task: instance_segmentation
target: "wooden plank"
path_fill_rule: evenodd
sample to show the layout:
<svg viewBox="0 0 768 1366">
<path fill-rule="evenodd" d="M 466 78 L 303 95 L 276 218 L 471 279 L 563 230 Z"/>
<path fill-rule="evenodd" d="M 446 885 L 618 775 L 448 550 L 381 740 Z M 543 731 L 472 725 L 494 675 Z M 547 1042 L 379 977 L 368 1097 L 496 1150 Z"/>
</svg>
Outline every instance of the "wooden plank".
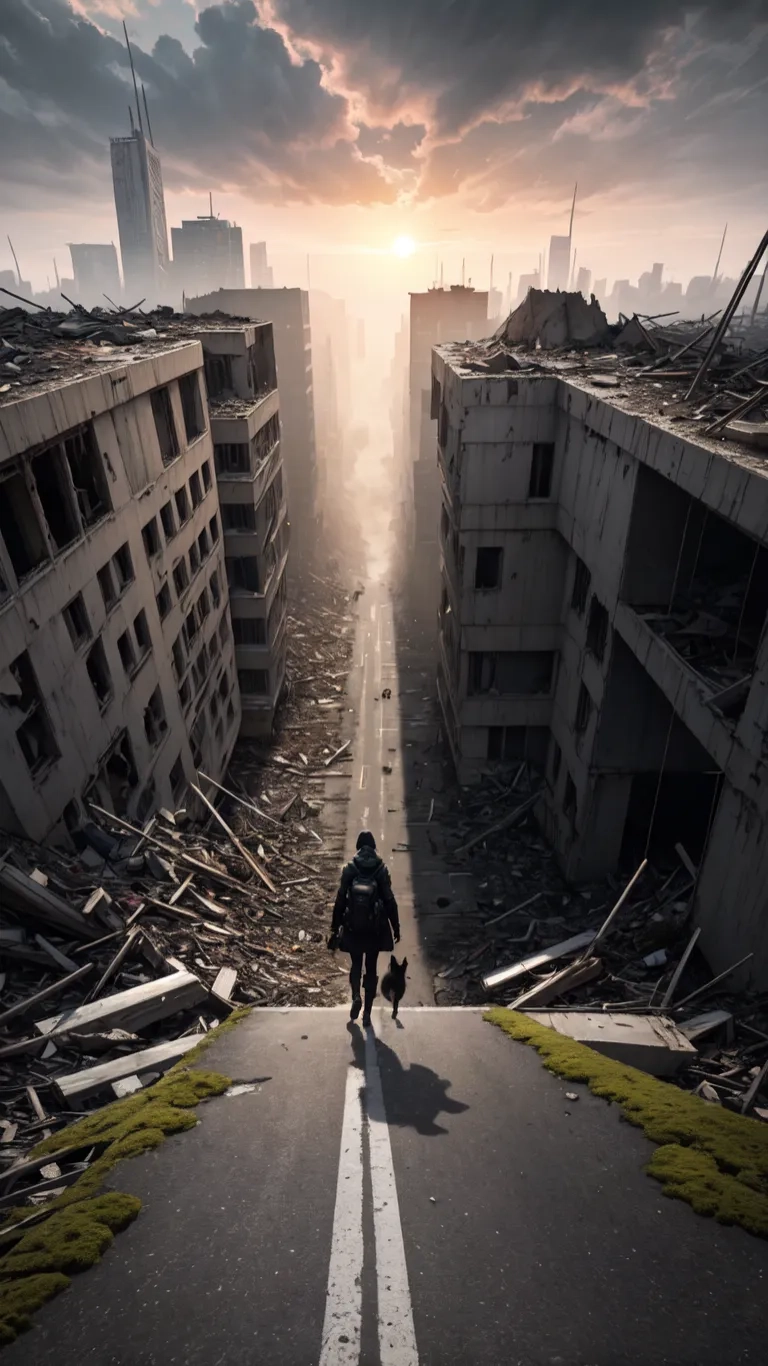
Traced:
<svg viewBox="0 0 768 1366">
<path fill-rule="evenodd" d="M 250 853 L 245 847 L 210 801 L 195 784 L 190 784 L 191 788 L 200 798 L 217 822 L 229 837 L 234 847 L 241 855 L 249 866 L 273 894 L 277 895 L 277 889 L 266 871 Z"/>
<path fill-rule="evenodd" d="M 32 1085 L 27 1085 L 25 1089 L 32 1108 L 38 1119 L 42 1121 L 46 1121 L 48 1116 L 40 1100 L 36 1090 Z"/>
<path fill-rule="evenodd" d="M 513 811 L 460 846 L 456 848 L 455 853 L 459 855 L 467 852 L 483 841 L 489 836 L 505 829 L 512 824 L 519 817 L 527 812 L 534 804 L 540 795 L 537 791 L 519 804 Z"/>
<path fill-rule="evenodd" d="M 20 1204 L 31 1196 L 57 1191 L 75 1183 L 87 1168 L 87 1164 L 83 1163 L 75 1166 L 69 1171 L 56 1177 L 51 1177 L 19 1192 L 10 1192 L 0 1197 L 0 1210 Z"/>
<path fill-rule="evenodd" d="M 511 1009 L 522 1009 L 529 1005 L 544 1005 L 573 989 L 596 979 L 602 972 L 602 961 L 597 958 L 589 958 L 569 965 L 519 996 L 512 1004 Z"/>
<path fill-rule="evenodd" d="M 237 980 L 237 970 L 225 967 L 220 969 L 211 989 L 212 994 L 229 1003 Z"/>
<path fill-rule="evenodd" d="M 136 1032 L 164 1018 L 196 1005 L 205 999 L 207 993 L 203 985 L 195 975 L 187 971 L 173 974 L 103 998 L 48 1018 L 35 1022 L 35 1029 L 42 1035 L 58 1036 L 67 1032 L 88 1033 L 98 1032 L 105 1028 L 120 1027 Z"/>
<path fill-rule="evenodd" d="M 517 912 L 521 911 L 541 898 L 543 892 L 538 892 L 522 903 L 506 911 L 486 922 L 483 928 L 486 929 L 496 924 Z"/>
<path fill-rule="evenodd" d="M 242 797 L 228 789 L 198 770 L 199 777 L 246 808 L 250 810 L 266 822 L 279 827 L 280 822 L 266 813 L 262 811 L 252 803 L 247 801 Z"/>
<path fill-rule="evenodd" d="M 740 960 L 718 975 L 708 983 L 688 995 L 681 1001 L 677 1003 L 676 1009 L 678 1009 L 700 996 L 706 993 L 712 988 L 750 960 L 755 955 L 751 952 Z"/>
<path fill-rule="evenodd" d="M 88 803 L 91 808 L 110 822 L 146 840 L 162 850 L 177 861 L 181 861 L 196 871 L 201 872 L 238 890 L 242 890 L 243 883 L 232 877 L 228 873 L 219 871 L 215 866 L 206 864 L 185 852 L 179 847 L 173 847 L 154 837 L 142 832 L 128 822 L 94 803 Z"/>
<path fill-rule="evenodd" d="M 351 740 L 347 740 L 325 761 L 323 766 L 327 768 L 347 750 L 351 744 Z"/>
<path fill-rule="evenodd" d="M 132 1076 L 140 1077 L 149 1072 L 163 1072 L 198 1044 L 205 1035 L 194 1034 L 178 1039 L 165 1042 L 74 1073 L 59 1077 L 54 1080 L 54 1087 L 64 1102 L 76 1108 L 76 1103 L 109 1087 L 118 1080 Z"/>
<path fill-rule="evenodd" d="M 223 919 L 228 919 L 229 911 L 198 892 L 194 889 L 191 889 L 191 893 L 194 897 L 206 910 L 210 914 Z"/>
<path fill-rule="evenodd" d="M 97 937 L 93 927 L 81 913 L 62 898 L 35 882 L 20 870 L 5 861 L 0 867 L 0 886 L 4 902 L 22 918 L 43 922 L 81 939 L 89 939 Z"/>
<path fill-rule="evenodd" d="M 36 933 L 35 941 L 44 952 L 60 967 L 67 971 L 71 972 L 77 970 L 78 964 L 68 957 L 41 935 Z"/>
<path fill-rule="evenodd" d="M 92 971 L 94 965 L 90 962 L 78 968 L 67 976 L 39 991 L 0 1014 L 0 1026 L 4 1025 L 35 1006 L 52 997 L 76 982 Z"/>
<path fill-rule="evenodd" d="M 138 937 L 142 933 L 138 926 L 131 929 L 122 945 L 113 957 L 95 986 L 88 994 L 84 1000 L 88 1001 L 96 999 L 112 976 L 134 946 Z"/>
<path fill-rule="evenodd" d="M 589 947 L 589 952 L 594 949 L 605 935 L 647 866 L 648 860 L 644 859 L 614 905 L 608 916 L 595 934 Z"/>
<path fill-rule="evenodd" d="M 95 1139 L 88 1142 L 65 1146 L 55 1152 L 33 1158 L 24 1158 L 9 1168 L 0 1173 L 0 1189 L 5 1190 L 11 1188 L 22 1177 L 34 1175 L 44 1167 L 54 1162 L 60 1165 L 84 1159 L 92 1153 L 94 1158 L 100 1156 L 112 1140 L 108 1139 Z"/>
<path fill-rule="evenodd" d="M 749 1088 L 744 1096 L 741 1107 L 741 1114 L 748 1114 L 754 1102 L 768 1075 L 768 1058 L 760 1070 L 753 1079 Z"/>
<path fill-rule="evenodd" d="M 587 947 L 594 939 L 594 931 L 585 931 L 571 938 L 523 959 L 507 968 L 496 970 L 483 978 L 483 985 L 486 990 L 502 985 L 540 967 L 544 967 L 562 957 L 572 953 L 574 954 Z"/>
<path fill-rule="evenodd" d="M 691 937 L 675 970 L 661 1002 L 661 1007 L 664 1008 L 668 1006 L 672 999 L 686 965 L 701 933 L 700 928 L 697 928 Z"/>
<path fill-rule="evenodd" d="M 182 883 L 175 889 L 168 899 L 168 905 L 174 905 L 189 887 L 193 880 L 194 874 L 190 873 L 186 877 Z"/>
</svg>

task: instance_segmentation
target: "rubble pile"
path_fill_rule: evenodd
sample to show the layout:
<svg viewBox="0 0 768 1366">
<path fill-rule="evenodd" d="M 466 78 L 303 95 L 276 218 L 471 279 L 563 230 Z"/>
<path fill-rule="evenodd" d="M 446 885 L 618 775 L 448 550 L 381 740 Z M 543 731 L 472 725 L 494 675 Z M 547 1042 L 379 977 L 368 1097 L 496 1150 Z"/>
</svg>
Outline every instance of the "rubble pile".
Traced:
<svg viewBox="0 0 768 1366">
<path fill-rule="evenodd" d="M 271 743 L 241 742 L 223 785 L 200 773 L 188 796 L 189 810 L 158 810 L 141 829 L 114 814 L 93 806 L 93 823 L 83 827 L 80 852 L 44 846 L 6 834 L 0 844 L 0 1081 L 4 1117 L 0 1124 L 0 1210 L 4 1199 L 3 1171 L 13 1169 L 28 1148 L 81 1114 L 150 1083 L 181 1058 L 237 1005 L 332 1004 L 342 998 L 347 972 L 326 950 L 331 905 L 344 852 L 346 783 L 337 776 L 349 771 L 349 742 L 340 738 L 346 707 L 344 688 L 354 635 L 349 595 L 328 580 L 317 579 L 298 605 L 291 604 L 288 693 Z M 4 1205 L 46 1201 L 62 1187 L 62 1181 L 34 1170 L 28 1186 L 14 1182 Z M 192 821 L 193 808 L 205 817 Z"/>
<path fill-rule="evenodd" d="M 732 975 L 745 960 L 713 979 L 697 947 L 698 933 L 690 924 L 690 909 L 698 871 L 681 844 L 668 867 L 643 863 L 627 886 L 612 878 L 575 889 L 566 882 L 536 825 L 534 811 L 541 786 L 536 774 L 523 763 L 504 783 L 489 775 L 479 788 L 459 789 L 450 808 L 441 815 L 449 864 L 472 874 L 473 895 L 465 894 L 460 906 L 442 910 L 442 943 L 437 938 L 436 1004 L 504 1004 L 536 1014 L 546 1007 L 547 1022 L 591 1043 L 590 1028 L 606 1030 L 618 1021 L 626 1037 L 648 1028 L 673 1056 L 675 1081 L 711 1099 L 768 1120 L 768 998 L 732 991 Z M 666 1076 L 664 1062 L 646 1059 L 635 1063 Z"/>
</svg>

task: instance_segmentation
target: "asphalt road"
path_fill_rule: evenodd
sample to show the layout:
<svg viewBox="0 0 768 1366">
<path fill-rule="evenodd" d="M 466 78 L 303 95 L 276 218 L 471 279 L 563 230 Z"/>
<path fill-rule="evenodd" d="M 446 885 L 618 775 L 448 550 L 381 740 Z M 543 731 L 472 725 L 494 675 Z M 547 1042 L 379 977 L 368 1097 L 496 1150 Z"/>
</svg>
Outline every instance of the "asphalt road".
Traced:
<svg viewBox="0 0 768 1366">
<path fill-rule="evenodd" d="M 544 1071 L 534 1053 L 485 1023 L 478 1011 L 405 1009 L 399 1027 L 378 1008 L 368 1038 L 338 1010 L 258 1010 L 233 1033 L 216 1041 L 206 1061 L 255 1089 L 201 1105 L 199 1127 L 119 1169 L 114 1184 L 143 1198 L 143 1212 L 97 1265 L 36 1317 L 34 1329 L 3 1354 L 8 1366 L 380 1366 L 712 1366 L 764 1362 L 768 1328 L 768 1244 L 697 1217 L 687 1206 L 667 1200 L 642 1170 L 652 1146 L 608 1105 L 577 1086 L 578 1102 L 566 1100 L 566 1085 Z"/>
</svg>

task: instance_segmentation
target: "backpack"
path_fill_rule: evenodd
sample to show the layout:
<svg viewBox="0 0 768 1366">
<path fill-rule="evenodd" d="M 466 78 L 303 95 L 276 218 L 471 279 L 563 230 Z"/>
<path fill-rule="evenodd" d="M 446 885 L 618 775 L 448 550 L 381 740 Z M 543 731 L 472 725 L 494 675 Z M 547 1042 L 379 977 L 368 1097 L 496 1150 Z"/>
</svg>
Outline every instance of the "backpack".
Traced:
<svg viewBox="0 0 768 1366">
<path fill-rule="evenodd" d="M 345 920 L 345 928 L 355 937 L 362 939 L 373 939 L 379 936 L 380 928 L 380 894 L 376 873 L 370 876 L 356 875 L 348 890 Z"/>
</svg>

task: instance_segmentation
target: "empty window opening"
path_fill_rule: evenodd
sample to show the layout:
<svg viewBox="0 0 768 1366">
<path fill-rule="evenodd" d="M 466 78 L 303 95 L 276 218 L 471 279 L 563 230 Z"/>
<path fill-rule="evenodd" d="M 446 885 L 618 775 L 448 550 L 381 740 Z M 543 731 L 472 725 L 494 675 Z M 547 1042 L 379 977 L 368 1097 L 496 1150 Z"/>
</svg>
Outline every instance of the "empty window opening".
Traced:
<svg viewBox="0 0 768 1366">
<path fill-rule="evenodd" d="M 184 679 L 181 684 L 178 690 L 178 696 L 183 711 L 185 711 L 189 705 L 192 697 L 190 684 L 188 679 Z"/>
<path fill-rule="evenodd" d="M 252 556 L 250 557 L 227 557 L 226 562 L 227 576 L 231 590 L 247 591 L 257 593 L 261 592 L 261 584 L 258 557 Z"/>
<path fill-rule="evenodd" d="M 251 447 L 255 467 L 257 470 L 269 456 L 280 437 L 280 428 L 278 415 L 274 415 L 261 427 L 252 440 Z"/>
<path fill-rule="evenodd" d="M 218 685 L 219 696 L 224 700 L 229 696 L 229 679 L 226 670 L 223 673 Z"/>
<path fill-rule="evenodd" d="M 181 558 L 173 567 L 172 574 L 175 589 L 178 597 L 181 597 L 188 585 L 189 581 L 185 559 Z"/>
<path fill-rule="evenodd" d="M 71 801 L 66 804 L 62 813 L 62 818 L 65 826 L 70 836 L 73 837 L 79 836 L 81 841 L 80 831 L 82 822 L 80 809 L 76 801 Z M 78 847 L 81 847 L 77 840 Z"/>
<path fill-rule="evenodd" d="M 232 365 L 232 357 L 225 355 L 205 355 L 204 365 L 206 382 L 209 398 L 214 399 L 234 396 Z"/>
<path fill-rule="evenodd" d="M 202 756 L 202 743 L 205 737 L 207 727 L 205 713 L 201 709 L 190 731 L 190 740 L 193 758 L 196 767 L 200 767 Z"/>
<path fill-rule="evenodd" d="M 189 486 L 193 508 L 197 508 L 202 501 L 203 495 L 199 473 L 195 470 L 190 477 Z"/>
<path fill-rule="evenodd" d="M 210 711 L 212 719 L 215 721 L 219 714 L 219 701 L 216 692 L 213 692 L 210 699 Z"/>
<path fill-rule="evenodd" d="M 229 627 L 227 614 L 226 613 L 222 616 L 218 631 L 219 642 L 222 646 L 229 640 Z"/>
<path fill-rule="evenodd" d="M 17 470 L 8 477 L 0 481 L 0 530 L 14 570 L 18 579 L 22 580 L 31 573 L 45 560 L 49 559 L 49 551 L 38 516 L 22 474 Z"/>
<path fill-rule="evenodd" d="M 176 535 L 176 525 L 172 506 L 170 500 L 160 508 L 160 518 L 166 540 L 170 540 Z"/>
<path fill-rule="evenodd" d="M 575 784 L 570 774 L 568 772 L 566 776 L 563 800 L 563 813 L 570 819 L 575 821 L 577 809 L 577 796 Z"/>
<path fill-rule="evenodd" d="M 65 608 L 63 612 L 64 619 L 73 645 L 76 649 L 80 647 L 91 638 L 92 632 L 87 612 L 82 594 L 77 594 Z"/>
<path fill-rule="evenodd" d="M 211 575 L 210 582 L 210 588 L 213 601 L 214 607 L 218 608 L 221 598 L 221 592 L 219 583 L 218 572 L 214 571 Z"/>
<path fill-rule="evenodd" d="M 254 532 L 256 528 L 256 512 L 252 503 L 237 503 L 233 504 L 223 503 L 221 509 L 222 523 L 225 531 L 247 531 Z"/>
<path fill-rule="evenodd" d="M 233 634 L 235 645 L 264 645 L 266 641 L 266 631 L 264 619 L 258 618 L 233 618 Z"/>
<path fill-rule="evenodd" d="M 548 695 L 552 688 L 555 654 L 548 651 L 509 651 L 505 652 L 470 652 L 469 657 L 469 676 L 468 685 L 470 694 L 496 693 L 502 695 Z"/>
<path fill-rule="evenodd" d="M 201 467 L 201 471 L 204 489 L 207 493 L 212 485 L 212 479 L 210 463 L 209 461 L 205 461 Z"/>
<path fill-rule="evenodd" d="M 582 734 L 586 731 L 593 709 L 593 705 L 591 697 L 584 683 L 582 682 L 579 689 L 574 724 L 574 728 L 577 734 Z"/>
<path fill-rule="evenodd" d="M 203 589 L 198 599 L 198 611 L 201 621 L 207 617 L 210 611 L 210 604 L 208 594 L 206 589 Z"/>
<path fill-rule="evenodd" d="M 198 548 L 201 560 L 204 560 L 208 555 L 210 551 L 210 543 L 207 530 L 204 528 L 198 537 Z"/>
<path fill-rule="evenodd" d="M 474 589 L 484 590 L 495 589 L 501 587 L 503 554 L 502 547 L 485 547 L 477 549 Z"/>
<path fill-rule="evenodd" d="M 169 778 L 171 791 L 175 801 L 179 801 L 184 793 L 186 782 L 181 758 L 179 755 L 170 769 Z"/>
<path fill-rule="evenodd" d="M 200 566 L 200 557 L 197 542 L 192 542 L 189 549 L 190 576 L 193 577 L 197 574 Z"/>
<path fill-rule="evenodd" d="M 154 516 L 145 525 L 142 529 L 142 537 L 146 553 L 150 559 L 160 553 L 162 546 L 157 521 Z"/>
<path fill-rule="evenodd" d="M 151 649 L 151 638 L 145 612 L 142 608 L 134 619 L 134 632 L 140 657 L 143 658 Z"/>
<path fill-rule="evenodd" d="M 217 443 L 214 448 L 214 457 L 216 469 L 219 474 L 249 474 L 251 470 L 251 455 L 249 443 Z"/>
<path fill-rule="evenodd" d="M 104 463 L 96 444 L 92 428 L 87 426 L 64 439 L 64 449 L 81 518 L 86 526 L 91 526 L 112 510 Z"/>
<path fill-rule="evenodd" d="M 269 675 L 267 670 L 238 669 L 238 676 L 241 693 L 245 695 L 263 695 L 269 692 Z"/>
<path fill-rule="evenodd" d="M 227 705 L 226 713 L 226 717 L 228 726 L 231 726 L 235 716 L 234 707 L 230 699 Z"/>
<path fill-rule="evenodd" d="M 590 604 L 587 629 L 587 648 L 599 661 L 603 660 L 607 641 L 609 620 L 607 610 L 600 602 L 597 597 L 593 595 Z"/>
<path fill-rule="evenodd" d="M 562 759 L 562 749 L 553 736 L 551 744 L 551 758 L 550 767 L 553 788 L 557 783 L 561 769 Z"/>
<path fill-rule="evenodd" d="M 108 790 L 114 812 L 119 815 L 127 814 L 132 795 L 138 785 L 138 777 L 128 734 L 124 731 L 109 756 L 100 775 Z"/>
<path fill-rule="evenodd" d="M 487 755 L 488 760 L 514 762 L 525 760 L 539 766 L 543 761 L 549 734 L 548 727 L 522 726 L 496 726 L 488 728 Z"/>
<path fill-rule="evenodd" d="M 583 615 L 585 610 L 591 582 L 591 572 L 580 558 L 576 557 L 576 562 L 573 586 L 571 598 L 571 608 L 579 615 Z"/>
<path fill-rule="evenodd" d="M 57 444 L 34 457 L 31 466 L 37 491 L 52 541 L 56 550 L 62 550 L 81 534 L 81 526 L 74 503 L 70 484 L 65 470 L 61 446 Z"/>
<path fill-rule="evenodd" d="M 156 789 L 154 779 L 150 780 L 140 794 L 136 807 L 136 815 L 137 819 L 140 823 L 146 820 L 150 813 L 156 806 L 157 802 Z"/>
<path fill-rule="evenodd" d="M 172 660 L 177 679 L 181 679 L 185 671 L 186 665 L 186 658 L 180 633 L 173 642 L 172 647 Z"/>
<path fill-rule="evenodd" d="M 533 444 L 532 459 L 528 495 L 532 499 L 545 499 L 550 497 L 554 462 L 554 443 L 540 442 Z"/>
<path fill-rule="evenodd" d="M 165 619 L 169 613 L 172 606 L 172 599 L 169 587 L 166 581 L 162 586 L 156 596 L 156 603 L 161 620 Z"/>
<path fill-rule="evenodd" d="M 193 608 L 186 617 L 183 625 L 183 629 L 188 649 L 196 636 L 199 629 L 195 609 Z"/>
<path fill-rule="evenodd" d="M 9 671 L 11 677 L 0 695 L 0 700 L 12 709 L 13 720 L 16 728 L 16 737 L 30 772 L 37 777 L 53 762 L 61 756 L 44 704 L 33 666 L 26 650 L 11 663 Z"/>
<path fill-rule="evenodd" d="M 161 690 L 158 685 L 151 695 L 144 711 L 144 729 L 147 740 L 153 746 L 157 746 L 160 742 L 167 730 L 167 723 Z"/>
<path fill-rule="evenodd" d="M 179 390 L 187 443 L 194 441 L 205 429 L 197 372 L 193 372 L 183 376 L 179 380 Z"/>
<path fill-rule="evenodd" d="M 180 526 L 188 520 L 189 514 L 189 505 L 186 488 L 182 487 L 174 494 L 176 506 Z"/>
<path fill-rule="evenodd" d="M 121 594 L 134 579 L 134 569 L 128 544 L 126 541 L 115 554 L 113 561 Z"/>
<path fill-rule="evenodd" d="M 213 544 L 216 544 L 219 538 L 219 530 L 217 517 L 214 514 L 209 523 L 209 528 L 211 539 Z"/>
<path fill-rule="evenodd" d="M 132 674 L 136 666 L 136 658 L 133 643 L 127 630 L 118 637 L 117 644 L 122 664 L 125 671 L 128 675 Z"/>
<path fill-rule="evenodd" d="M 112 681 L 102 641 L 98 639 L 86 655 L 86 668 L 95 693 L 102 708 L 107 704 L 112 695 L 113 689 Z"/>
<path fill-rule="evenodd" d="M 151 403 L 157 436 L 163 464 L 167 465 L 175 459 L 179 452 L 178 442 L 172 409 L 170 393 L 167 386 L 156 390 L 151 393 Z"/>
<path fill-rule="evenodd" d="M 98 571 L 97 576 L 105 607 L 109 611 L 117 601 L 118 595 L 111 564 L 107 563 L 102 569 Z"/>
</svg>

